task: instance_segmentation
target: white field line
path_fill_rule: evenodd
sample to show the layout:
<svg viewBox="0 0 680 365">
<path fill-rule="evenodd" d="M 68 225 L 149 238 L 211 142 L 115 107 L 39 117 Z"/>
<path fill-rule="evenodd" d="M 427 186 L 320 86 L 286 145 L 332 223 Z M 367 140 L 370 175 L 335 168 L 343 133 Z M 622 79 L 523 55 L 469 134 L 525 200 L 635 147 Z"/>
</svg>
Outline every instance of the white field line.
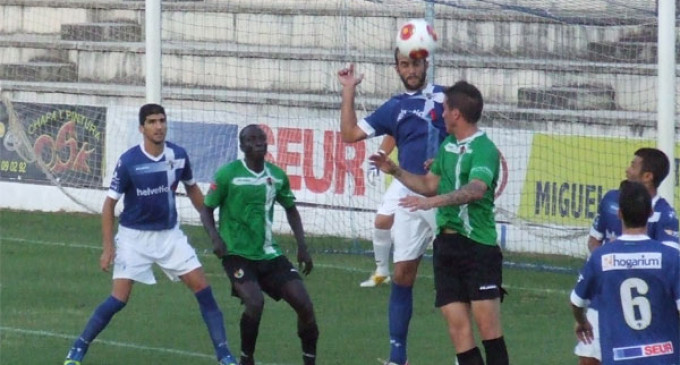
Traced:
<svg viewBox="0 0 680 365">
<path fill-rule="evenodd" d="M 36 244 L 50 246 L 99 250 L 101 246 L 68 243 L 27 239 L 10 237 L 0 237 L 0 241 L 7 242 Z M 548 294 L 560 294 L 567 295 L 571 292 L 568 290 L 544 288 L 526 287 L 513 286 L 509 285 L 504 285 L 504 288 L 514 290 Z M 353 267 L 340 266 L 336 265 L 319 264 L 315 264 L 314 267 L 350 272 L 370 274 L 371 270 L 365 270 Z M 212 254 L 207 250 L 196 249 L 200 256 L 212 256 Z M 433 279 L 433 275 L 423 274 L 418 274 L 419 278 Z"/>
<path fill-rule="evenodd" d="M 93 343 L 136 350 L 156 352 L 176 355 L 188 357 L 215 359 L 215 356 L 202 353 L 173 349 L 159 347 L 155 347 L 123 342 L 107 340 L 95 339 Z M 49 337 L 73 340 L 76 336 L 41 330 L 31 330 L 19 328 L 3 326 L 0 326 L 0 333 L 7 332 L 24 335 L 43 337 Z M 258 362 L 258 365 L 283 365 L 281 364 L 275 364 Z"/>
<path fill-rule="evenodd" d="M 128 348 L 138 350 L 150 351 L 170 354 L 191 357 L 214 359 L 215 355 L 210 355 L 203 353 L 156 347 L 141 345 L 130 343 L 115 341 L 96 339 L 92 342 L 101 344 L 118 347 Z M 31 330 L 19 328 L 3 326 L 0 326 L 0 332 L 9 332 L 18 334 L 45 337 L 61 338 L 62 339 L 74 340 L 76 336 L 49 331 L 39 330 Z M 68 349 L 64 348 L 64 356 Z"/>
</svg>

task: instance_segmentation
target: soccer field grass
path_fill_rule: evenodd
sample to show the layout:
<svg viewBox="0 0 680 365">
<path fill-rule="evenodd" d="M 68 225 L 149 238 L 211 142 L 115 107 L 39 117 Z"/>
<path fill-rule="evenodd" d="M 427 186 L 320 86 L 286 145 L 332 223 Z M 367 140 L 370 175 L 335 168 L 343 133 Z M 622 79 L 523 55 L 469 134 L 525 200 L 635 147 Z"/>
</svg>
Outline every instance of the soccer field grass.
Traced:
<svg viewBox="0 0 680 365">
<path fill-rule="evenodd" d="M 60 364 L 74 337 L 78 335 L 95 307 L 110 294 L 110 274 L 99 271 L 100 240 L 99 217 L 95 215 L 0 211 L 0 364 Z M 211 344 L 194 298 L 182 284 L 169 282 L 162 272 L 156 271 L 157 284 L 153 286 L 137 284 L 126 308 L 119 313 L 91 347 L 84 364 L 112 365 L 119 364 L 215 364 Z M 315 269 L 304 281 L 314 302 L 321 334 L 318 346 L 318 365 L 371 365 L 388 355 L 387 314 L 388 286 L 371 289 L 358 288 L 358 283 L 367 277 L 373 267 L 372 259 L 366 255 L 313 254 Z M 576 279 L 575 274 L 525 270 L 505 267 L 504 281 L 509 293 L 503 305 L 503 325 L 512 364 L 567 364 L 577 362 L 572 352 L 575 339 L 567 296 Z M 431 262 L 424 259 L 414 293 L 415 303 L 408 344 L 410 365 L 438 365 L 453 364 L 454 351 L 449 341 L 441 315 L 433 306 L 434 293 Z M 267 299 L 256 351 L 258 365 L 302 364 L 294 312 L 283 302 L 276 302 Z M 238 300 L 230 296 L 230 286 L 216 258 L 202 253 L 201 259 L 224 315 L 231 347 L 237 354 L 239 349 L 238 326 L 241 310 Z M 516 261 L 543 262 L 575 268 L 580 260 L 506 255 Z M 204 252 L 209 245 L 207 236 L 200 227 L 185 227 L 197 252 Z"/>
</svg>

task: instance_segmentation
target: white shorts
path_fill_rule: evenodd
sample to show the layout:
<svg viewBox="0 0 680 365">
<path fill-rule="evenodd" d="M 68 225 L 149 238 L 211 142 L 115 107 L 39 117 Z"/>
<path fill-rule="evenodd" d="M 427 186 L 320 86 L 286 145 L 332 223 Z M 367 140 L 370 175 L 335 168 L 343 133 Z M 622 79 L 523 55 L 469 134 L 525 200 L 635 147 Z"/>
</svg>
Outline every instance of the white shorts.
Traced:
<svg viewBox="0 0 680 365">
<path fill-rule="evenodd" d="M 599 328 L 598 311 L 594 309 L 588 308 L 586 311 L 586 316 L 589 322 L 593 328 L 593 341 L 589 344 L 584 343 L 579 341 L 575 347 L 574 352 L 577 356 L 582 357 L 596 358 L 601 361 L 601 352 L 599 336 Z"/>
<path fill-rule="evenodd" d="M 393 179 L 389 186 L 383 195 L 381 203 L 377 210 L 377 214 L 383 215 L 390 216 L 394 215 L 399 203 L 399 199 L 402 197 L 399 194 L 402 188 L 404 188 L 403 184 L 399 181 L 397 179 Z"/>
<path fill-rule="evenodd" d="M 412 212 L 397 205 L 395 208 L 395 214 L 394 223 L 392 228 L 393 242 L 393 261 L 397 262 L 413 260 L 422 256 L 433 239 L 436 225 L 435 217 L 436 213 L 436 209 L 424 210 L 420 210 Z M 396 201 L 403 197 L 410 195 L 421 196 L 411 191 L 402 184 L 397 182 L 398 185 L 395 189 Z M 396 184 L 393 182 L 390 189 Z"/>
<path fill-rule="evenodd" d="M 195 249 L 190 245 L 186 236 L 178 227 L 169 230 L 157 231 L 142 231 L 119 226 L 115 241 L 116 248 L 113 269 L 113 279 L 129 279 L 146 284 L 156 284 L 152 268 L 152 264 L 156 263 L 172 281 L 178 281 L 179 277 L 201 267 Z"/>
</svg>

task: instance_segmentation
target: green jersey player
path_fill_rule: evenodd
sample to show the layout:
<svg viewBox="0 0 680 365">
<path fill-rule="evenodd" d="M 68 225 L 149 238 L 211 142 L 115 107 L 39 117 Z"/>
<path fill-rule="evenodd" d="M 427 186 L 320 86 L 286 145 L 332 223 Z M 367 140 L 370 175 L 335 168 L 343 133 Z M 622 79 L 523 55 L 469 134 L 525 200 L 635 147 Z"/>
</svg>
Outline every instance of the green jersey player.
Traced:
<svg viewBox="0 0 680 365">
<path fill-rule="evenodd" d="M 278 202 L 284 209 L 298 245 L 297 259 L 304 274 L 311 272 L 313 264 L 305 242 L 304 231 L 287 175 L 281 168 L 266 161 L 267 139 L 265 132 L 256 125 L 248 125 L 242 129 L 239 135 L 240 146 L 245 158 L 227 164 L 218 169 L 204 202 L 205 211 L 202 215 L 203 224 L 212 240 L 215 254 L 222 260 L 223 267 L 232 284 L 232 295 L 241 299 L 245 307 L 240 322 L 241 350 L 240 365 L 254 365 L 254 351 L 264 304 L 264 292 L 276 300 L 284 299 L 296 312 L 298 317 L 297 331 L 302 343 L 304 365 L 315 365 L 318 330 L 312 303 L 298 272 L 283 254 L 272 234 L 274 203 Z M 214 211 L 219 208 L 219 232 L 214 221 Z"/>
<path fill-rule="evenodd" d="M 486 353 L 486 364 L 509 364 L 507 349 L 503 336 L 500 317 L 500 303 L 504 293 L 502 286 L 502 254 L 497 243 L 494 213 L 494 193 L 499 177 L 500 154 L 495 145 L 477 125 L 483 109 L 482 95 L 476 87 L 462 80 L 446 90 L 443 116 L 449 136 L 443 141 L 428 175 L 416 175 L 408 172 L 380 155 L 372 155 L 371 159 L 381 170 L 393 175 L 413 191 L 425 196 L 408 196 L 400 199 L 400 205 L 413 210 L 425 210 L 438 208 L 436 217 L 438 233 L 433 245 L 433 259 L 436 295 L 435 305 L 440 308 L 449 328 L 449 334 L 457 352 L 457 360 L 460 365 L 485 364 L 475 341 L 472 329 L 471 318 L 475 319 Z"/>
</svg>

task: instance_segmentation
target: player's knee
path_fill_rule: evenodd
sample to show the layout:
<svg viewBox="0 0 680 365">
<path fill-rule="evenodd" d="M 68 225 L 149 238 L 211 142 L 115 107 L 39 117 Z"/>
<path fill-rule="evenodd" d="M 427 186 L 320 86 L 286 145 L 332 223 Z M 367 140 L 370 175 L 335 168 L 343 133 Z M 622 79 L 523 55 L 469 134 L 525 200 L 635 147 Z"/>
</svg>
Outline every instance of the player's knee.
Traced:
<svg viewBox="0 0 680 365">
<path fill-rule="evenodd" d="M 243 302 L 245 309 L 246 314 L 252 318 L 260 318 L 263 312 L 264 306 L 264 302 L 263 298 L 258 299 L 254 298 L 250 298 L 248 299 L 244 299 Z"/>
<path fill-rule="evenodd" d="M 379 229 L 391 229 L 393 224 L 394 219 L 394 215 L 387 215 L 377 214 L 375 218 L 374 224 L 374 228 Z"/>
<path fill-rule="evenodd" d="M 314 308 L 313 303 L 309 300 L 305 300 L 307 301 L 303 301 L 298 305 L 297 305 L 295 309 L 297 313 L 300 320 L 305 323 L 310 323 L 315 322 Z"/>
</svg>

